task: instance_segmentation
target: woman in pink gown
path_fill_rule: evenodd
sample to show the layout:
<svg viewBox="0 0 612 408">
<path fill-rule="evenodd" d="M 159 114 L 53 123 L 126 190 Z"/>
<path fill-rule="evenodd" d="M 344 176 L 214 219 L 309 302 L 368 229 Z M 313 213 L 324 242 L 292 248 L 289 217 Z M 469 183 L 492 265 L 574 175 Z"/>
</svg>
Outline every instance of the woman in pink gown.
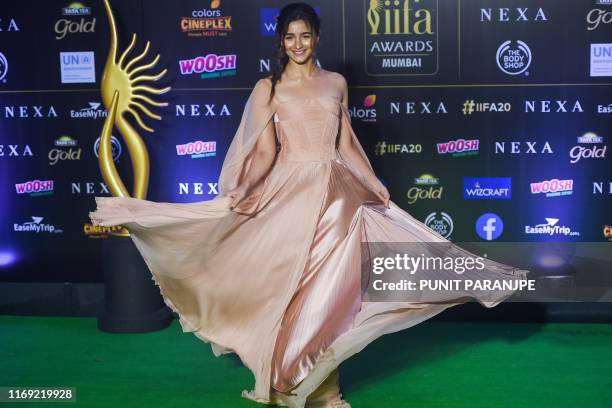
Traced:
<svg viewBox="0 0 612 408">
<path fill-rule="evenodd" d="M 349 121 L 347 84 L 343 76 L 316 66 L 314 54 L 319 32 L 319 18 L 310 6 L 297 3 L 283 7 L 278 18 L 280 65 L 275 76 L 258 80 L 249 97 L 238 128 L 225 159 L 219 179 L 220 196 L 210 201 L 185 204 L 161 203 L 122 197 L 96 197 L 98 209 L 90 215 L 95 225 L 125 225 L 147 264 L 167 305 L 178 314 L 183 332 L 191 332 L 212 346 L 214 354 L 236 353 L 255 376 L 255 388 L 242 396 L 261 403 L 297 407 L 311 406 L 348 407 L 339 391 L 337 366 L 381 335 L 414 326 L 449 307 L 473 299 L 490 308 L 508 298 L 513 292 L 505 289 L 484 295 L 473 293 L 439 293 L 421 302 L 369 302 L 362 299 L 361 242 L 443 243 L 447 241 L 390 201 L 388 192 L 375 175 Z M 444 278 L 524 279 L 526 272 L 488 260 L 484 272 Z"/>
</svg>

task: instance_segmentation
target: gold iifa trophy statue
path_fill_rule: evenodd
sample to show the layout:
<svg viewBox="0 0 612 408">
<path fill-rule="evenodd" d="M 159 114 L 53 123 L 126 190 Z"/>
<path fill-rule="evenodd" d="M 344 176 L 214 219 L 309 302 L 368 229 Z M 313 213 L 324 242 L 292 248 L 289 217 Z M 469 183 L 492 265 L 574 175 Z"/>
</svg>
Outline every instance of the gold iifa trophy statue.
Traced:
<svg viewBox="0 0 612 408">
<path fill-rule="evenodd" d="M 145 199 L 147 194 L 150 168 L 149 157 L 146 146 L 138 132 L 125 118 L 124 114 L 128 112 L 132 115 L 139 127 L 148 132 L 155 132 L 142 121 L 140 114 L 143 113 L 150 118 L 160 120 L 160 116 L 152 113 L 146 105 L 160 107 L 166 107 L 167 103 L 155 101 L 146 94 L 160 95 L 169 91 L 170 87 L 159 89 L 144 85 L 148 82 L 157 81 L 166 74 L 167 68 L 155 75 L 142 74 L 156 65 L 160 57 L 159 53 L 151 62 L 146 64 L 140 63 L 147 55 L 151 44 L 148 40 L 142 53 L 130 59 L 128 55 L 134 48 L 137 37 L 134 32 L 130 44 L 118 59 L 118 39 L 116 23 L 108 0 L 104 0 L 104 4 L 109 23 L 111 38 L 110 48 L 101 81 L 101 89 L 102 99 L 108 114 L 104 123 L 100 139 L 98 160 L 103 179 L 113 196 L 131 197 Z M 114 126 L 118 129 L 127 147 L 129 154 L 134 174 L 132 196 L 128 191 L 119 174 L 113 160 L 111 140 L 112 133 Z"/>
</svg>

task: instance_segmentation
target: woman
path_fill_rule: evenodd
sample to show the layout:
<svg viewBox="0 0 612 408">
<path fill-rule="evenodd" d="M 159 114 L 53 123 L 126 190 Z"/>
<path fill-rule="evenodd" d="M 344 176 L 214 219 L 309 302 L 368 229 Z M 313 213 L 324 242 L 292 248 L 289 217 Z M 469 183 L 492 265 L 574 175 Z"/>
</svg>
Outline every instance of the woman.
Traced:
<svg viewBox="0 0 612 408">
<path fill-rule="evenodd" d="M 224 162 L 219 180 L 220 196 L 208 202 L 185 204 L 159 203 L 129 198 L 96 198 L 98 210 L 90 215 L 95 224 L 125 226 L 149 267 L 166 303 L 179 315 L 182 328 L 211 343 L 215 355 L 234 352 L 253 373 L 256 381 L 254 390 L 242 395 L 257 402 L 297 407 L 310 406 L 349 407 L 339 392 L 337 366 L 381 335 L 407 328 L 471 297 L 490 308 L 512 295 L 512 290 L 498 291 L 488 297 L 470 292 L 424 296 L 421 302 L 368 302 L 363 299 L 361 267 L 361 242 L 419 242 L 431 254 L 437 251 L 426 243 L 448 243 L 390 201 L 388 191 L 375 175 L 349 123 L 347 83 L 342 75 L 317 67 L 314 54 L 319 40 L 319 18 L 311 7 L 301 2 L 284 7 L 277 19 L 279 66 L 273 76 L 259 80 L 248 98 L 242 118 Z M 525 277 L 525 272 L 487 260 L 486 269 L 469 277 L 515 280 Z"/>
</svg>

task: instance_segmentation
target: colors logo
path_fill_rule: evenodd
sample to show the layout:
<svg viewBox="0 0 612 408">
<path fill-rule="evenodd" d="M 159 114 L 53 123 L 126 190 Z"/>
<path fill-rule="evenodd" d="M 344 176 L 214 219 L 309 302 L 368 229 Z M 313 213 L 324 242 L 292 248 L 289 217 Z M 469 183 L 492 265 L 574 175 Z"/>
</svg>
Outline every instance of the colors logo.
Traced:
<svg viewBox="0 0 612 408">
<path fill-rule="evenodd" d="M 553 197 L 569 195 L 573 195 L 573 179 L 560 180 L 558 179 L 553 179 L 549 180 L 545 180 L 540 182 L 530 183 L 531 194 L 540 194 L 544 193 L 546 197 Z"/>
<path fill-rule="evenodd" d="M 200 74 L 200 78 L 202 79 L 232 76 L 236 75 L 236 54 L 219 55 L 215 54 L 207 54 L 207 55 L 179 61 L 180 73 L 183 75 Z"/>
<path fill-rule="evenodd" d="M 464 199 L 501 199 L 508 200 L 512 198 L 512 179 L 508 177 L 493 177 L 471 178 L 466 177 L 464 180 Z"/>
<path fill-rule="evenodd" d="M 358 108 L 354 106 L 350 108 L 349 113 L 352 118 L 357 118 L 364 122 L 376 122 L 377 112 L 374 106 L 376 102 L 376 94 L 372 94 L 365 97 L 363 101 L 363 108 Z"/>
<path fill-rule="evenodd" d="M 437 143 L 437 153 L 440 155 L 447 154 L 451 154 L 452 157 L 458 157 L 472 155 L 477 155 L 479 151 L 479 140 L 477 139 L 468 140 L 462 139 L 454 140 L 442 143 Z"/>
<path fill-rule="evenodd" d="M 53 194 L 54 188 L 54 180 L 33 180 L 29 181 L 15 184 L 17 194 L 28 194 L 31 196 L 35 196 L 48 195 Z"/>
<path fill-rule="evenodd" d="M 216 156 L 216 141 L 196 141 L 185 144 L 176 145 L 177 155 L 182 156 L 190 155 L 192 159 L 194 158 L 198 158 Z"/>
</svg>

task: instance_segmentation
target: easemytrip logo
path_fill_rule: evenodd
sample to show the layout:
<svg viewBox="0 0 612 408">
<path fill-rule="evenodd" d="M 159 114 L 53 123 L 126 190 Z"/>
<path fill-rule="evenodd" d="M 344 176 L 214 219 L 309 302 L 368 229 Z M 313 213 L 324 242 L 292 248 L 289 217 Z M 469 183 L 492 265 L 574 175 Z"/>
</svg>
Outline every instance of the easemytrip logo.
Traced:
<svg viewBox="0 0 612 408">
<path fill-rule="evenodd" d="M 91 13 L 91 7 L 84 7 L 82 3 L 72 3 L 67 7 L 62 9 L 62 15 L 72 17 L 81 17 L 79 21 L 74 21 L 67 18 L 64 18 L 57 20 L 54 26 L 54 30 L 56 34 L 56 40 L 63 40 L 68 34 L 83 33 L 95 33 L 96 18 L 89 20 L 81 16 L 90 15 Z"/>
<path fill-rule="evenodd" d="M 179 63 L 180 71 L 181 75 L 189 75 L 198 74 L 201 79 L 216 78 L 236 75 L 237 60 L 237 55 L 233 54 L 219 55 L 210 53 L 204 56 L 200 56 L 190 59 L 180 60 Z"/>
<path fill-rule="evenodd" d="M 76 119 L 90 119 L 107 118 L 107 111 L 100 106 L 103 105 L 99 102 L 89 102 L 88 105 L 90 106 L 76 110 L 70 110 L 70 117 Z"/>
<path fill-rule="evenodd" d="M 121 226 L 114 226 L 110 227 L 97 225 L 94 225 L 90 223 L 83 223 L 83 232 L 86 237 L 93 239 L 102 239 L 107 238 L 110 236 L 130 236 L 129 231 L 125 227 Z"/>
<path fill-rule="evenodd" d="M 374 106 L 376 102 L 376 94 L 372 94 L 365 97 L 362 103 L 363 108 L 358 108 L 357 106 L 353 106 L 349 109 L 349 113 L 352 118 L 357 118 L 364 122 L 376 122 L 377 112 Z"/>
<path fill-rule="evenodd" d="M 422 151 L 422 144 L 402 144 L 388 143 L 384 141 L 380 141 L 375 144 L 375 149 L 374 151 L 375 155 L 380 156 L 387 154 L 420 154 Z"/>
<path fill-rule="evenodd" d="M 122 146 L 118 138 L 111 136 L 111 152 L 113 159 L 117 163 L 122 153 Z M 97 158 L 99 157 L 99 151 L 100 137 L 98 137 L 94 143 L 93 149 L 94 153 Z"/>
<path fill-rule="evenodd" d="M 223 16 L 220 7 L 221 0 L 210 0 L 210 9 L 203 9 L 193 10 L 190 17 L 182 17 L 180 23 L 181 31 L 191 37 L 207 38 L 214 37 L 225 37 L 232 32 L 232 16 Z"/>
<path fill-rule="evenodd" d="M 472 99 L 469 100 L 465 100 L 462 106 L 462 111 L 463 115 L 470 115 L 474 113 L 511 112 L 511 103 L 507 102 L 477 102 Z"/>
<path fill-rule="evenodd" d="M 54 193 L 54 180 L 39 180 L 37 179 L 15 184 L 16 192 L 18 195 L 22 195 L 37 196 L 50 195 Z"/>
<path fill-rule="evenodd" d="M 543 235 L 556 236 L 560 235 L 567 236 L 580 236 L 580 233 L 567 226 L 563 225 L 559 225 L 559 218 L 545 218 L 546 222 L 547 223 L 539 224 L 532 226 L 526 225 L 525 228 L 524 233 L 528 235 Z"/>
<path fill-rule="evenodd" d="M 479 147 L 480 139 L 472 139 L 468 140 L 462 139 L 458 139 L 436 144 L 438 155 L 445 155 L 449 154 L 453 157 L 459 157 L 477 155 L 479 152 Z"/>
<path fill-rule="evenodd" d="M 59 138 L 55 140 L 54 145 L 57 147 L 52 149 L 48 152 L 49 165 L 54 166 L 60 161 L 73 161 L 80 160 L 81 156 L 82 148 L 76 148 L 77 144 L 78 144 L 76 140 L 66 135 L 64 135 Z M 68 150 L 64 150 L 67 146 Z"/>
<path fill-rule="evenodd" d="M 21 224 L 14 223 L 14 232 L 32 232 L 37 234 L 40 233 L 45 233 L 54 234 L 63 233 L 63 229 L 59 229 L 55 226 L 51 224 L 47 224 L 42 222 L 45 217 L 31 216 L 32 221 L 28 221 Z"/>
<path fill-rule="evenodd" d="M 612 103 L 605 105 L 598 104 L 596 108 L 596 112 L 600 114 L 611 114 L 612 112 Z"/>
<path fill-rule="evenodd" d="M 8 61 L 5 55 L 1 52 L 0 53 L 0 83 L 6 83 L 6 78 L 8 71 L 9 66 Z"/>
<path fill-rule="evenodd" d="M 528 45 L 522 41 L 518 40 L 516 41 L 504 41 L 497 49 L 496 56 L 497 65 L 501 71 L 509 75 L 518 75 L 520 74 L 529 75 L 528 69 L 532 61 L 532 52 Z"/>
<path fill-rule="evenodd" d="M 589 132 L 577 138 L 578 145 L 571 148 L 569 152 L 570 159 L 570 163 L 574 164 L 583 159 L 603 159 L 606 157 L 607 145 L 599 147 L 596 145 L 603 143 L 603 137 L 597 136 L 595 133 Z M 591 147 L 582 146 L 582 144 L 590 145 Z"/>
<path fill-rule="evenodd" d="M 277 6 L 272 8 L 260 8 L 260 24 L 261 30 L 260 35 L 266 37 L 272 37 L 276 35 L 277 20 L 280 10 Z M 316 13 L 320 16 L 320 6 L 313 6 Z"/>
<path fill-rule="evenodd" d="M 591 44 L 590 51 L 590 77 L 605 77 L 612 76 L 612 43 L 599 43 L 595 44 Z"/>
<path fill-rule="evenodd" d="M 216 156 L 216 141 L 201 141 L 197 140 L 199 141 L 189 142 L 190 143 L 176 145 L 177 156 L 190 156 L 192 159 Z"/>
<path fill-rule="evenodd" d="M 543 194 L 547 197 L 555 197 L 571 195 L 573 194 L 573 187 L 574 179 L 564 179 L 560 180 L 555 178 L 556 179 L 545 180 L 538 182 L 530 183 L 530 190 L 532 195 L 538 195 Z"/>
<path fill-rule="evenodd" d="M 444 238 L 448 239 L 451 235 L 454 228 L 454 224 L 452 219 L 448 213 L 442 212 L 431 212 L 425 219 L 424 224 Z"/>
<path fill-rule="evenodd" d="M 443 186 L 433 187 L 439 184 L 439 179 L 429 174 L 423 174 L 413 180 L 416 186 L 410 188 L 407 192 L 406 196 L 409 204 L 413 204 L 420 200 L 432 200 L 441 199 L 443 192 Z"/>
<path fill-rule="evenodd" d="M 438 67 L 439 40 L 438 35 L 438 0 L 401 0 L 391 1 L 373 0 L 361 2 L 365 8 L 366 25 L 365 42 L 366 73 L 370 75 L 431 75 L 437 73 Z"/>
<path fill-rule="evenodd" d="M 468 200 L 489 199 L 508 200 L 512 198 L 512 179 L 509 177 L 482 177 L 478 178 L 468 177 L 464 177 L 463 182 L 464 199 Z"/>
<path fill-rule="evenodd" d="M 489 241 L 495 240 L 500 237 L 504 229 L 504 225 L 503 221 L 499 215 L 492 213 L 485 213 L 478 218 L 475 224 L 475 229 L 478 236 L 484 240 Z"/>
</svg>

